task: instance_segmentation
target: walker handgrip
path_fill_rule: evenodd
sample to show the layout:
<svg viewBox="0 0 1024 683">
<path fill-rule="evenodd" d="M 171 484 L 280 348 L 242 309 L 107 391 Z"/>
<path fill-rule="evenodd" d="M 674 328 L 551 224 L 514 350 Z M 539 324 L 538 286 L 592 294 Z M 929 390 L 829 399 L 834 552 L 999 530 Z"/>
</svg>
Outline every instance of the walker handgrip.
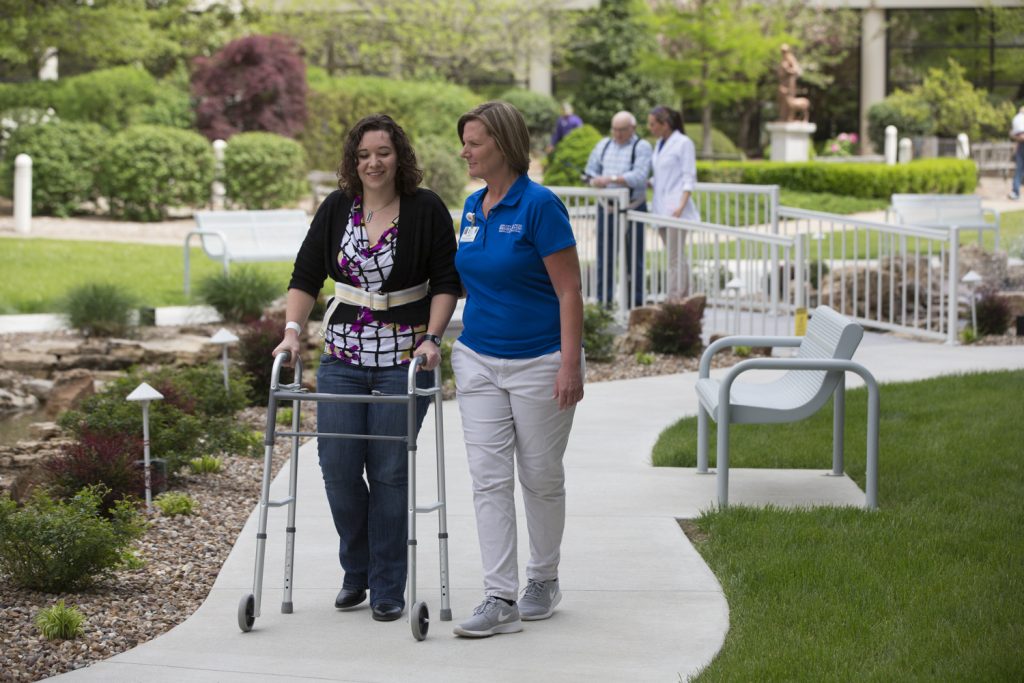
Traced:
<svg viewBox="0 0 1024 683">
<path fill-rule="evenodd" d="M 279 379 L 280 370 L 284 363 L 291 359 L 291 353 L 287 350 L 281 350 L 275 357 L 272 369 L 270 388 L 271 392 L 278 390 L 280 384 Z M 300 383 L 302 368 L 301 358 L 296 357 L 294 368 L 295 374 L 295 382 Z"/>
</svg>

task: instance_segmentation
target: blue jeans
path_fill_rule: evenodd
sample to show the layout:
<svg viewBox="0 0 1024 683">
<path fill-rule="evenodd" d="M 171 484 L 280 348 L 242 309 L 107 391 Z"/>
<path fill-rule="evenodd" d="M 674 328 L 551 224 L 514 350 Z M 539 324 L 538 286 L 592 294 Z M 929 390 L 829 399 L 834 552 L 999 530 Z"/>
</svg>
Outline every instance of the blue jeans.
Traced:
<svg viewBox="0 0 1024 683">
<path fill-rule="evenodd" d="M 617 263 L 618 237 L 615 229 L 617 220 L 622 217 L 613 215 L 607 218 L 605 208 L 599 205 L 597 217 L 597 298 L 601 304 L 610 304 L 615 301 L 616 291 L 614 276 Z M 620 275 L 629 282 L 627 291 L 632 290 L 632 306 L 643 306 L 644 248 L 643 224 L 637 224 L 627 232 L 625 242 L 628 272 Z M 647 211 L 645 202 L 634 209 L 638 211 Z M 623 224 L 627 222 L 622 218 Z"/>
<path fill-rule="evenodd" d="M 407 568 L 407 467 L 408 449 L 406 442 L 353 439 L 319 438 L 318 443 L 319 460 L 334 524 L 339 536 L 339 560 L 344 573 L 343 588 L 370 589 L 370 605 L 394 604 L 403 607 Z M 400 404 L 339 403 L 319 402 L 317 409 L 317 432 L 401 436 L 407 433 L 407 409 Z M 329 355 L 323 355 L 317 375 L 318 391 L 323 393 L 368 395 L 375 392 L 406 395 L 408 366 L 378 368 L 349 365 Z M 417 432 L 421 426 L 431 397 L 419 397 L 417 401 Z M 417 387 L 433 387 L 433 373 L 421 371 L 417 373 Z"/>
<path fill-rule="evenodd" d="M 1024 142 L 1017 142 L 1015 149 L 1015 171 L 1012 186 L 1012 191 L 1015 195 L 1019 195 L 1024 174 Z"/>
</svg>

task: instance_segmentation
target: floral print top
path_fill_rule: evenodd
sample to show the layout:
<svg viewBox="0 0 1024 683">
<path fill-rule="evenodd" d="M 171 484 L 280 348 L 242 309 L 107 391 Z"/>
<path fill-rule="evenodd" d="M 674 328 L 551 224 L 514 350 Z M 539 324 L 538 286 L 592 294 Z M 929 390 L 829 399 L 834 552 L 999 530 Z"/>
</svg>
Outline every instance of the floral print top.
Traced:
<svg viewBox="0 0 1024 683">
<path fill-rule="evenodd" d="M 324 352 L 348 364 L 370 367 L 388 367 L 409 363 L 419 335 L 426 333 L 426 325 L 415 326 L 385 323 L 375 319 L 371 309 L 362 306 L 355 322 L 329 325 Z M 361 197 L 355 197 L 338 256 L 340 270 L 348 281 L 344 283 L 372 292 L 379 291 L 391 272 L 397 239 L 399 217 L 383 232 L 376 244 L 370 245 L 363 221 Z"/>
</svg>

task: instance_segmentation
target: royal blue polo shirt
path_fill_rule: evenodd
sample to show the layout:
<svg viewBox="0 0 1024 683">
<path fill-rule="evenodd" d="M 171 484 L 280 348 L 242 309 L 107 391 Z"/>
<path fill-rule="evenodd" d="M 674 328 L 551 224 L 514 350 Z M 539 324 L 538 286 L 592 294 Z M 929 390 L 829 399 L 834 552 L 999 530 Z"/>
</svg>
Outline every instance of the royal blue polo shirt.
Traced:
<svg viewBox="0 0 1024 683">
<path fill-rule="evenodd" d="M 559 302 L 543 261 L 545 257 L 576 244 L 566 208 L 554 193 L 523 175 L 512 186 L 504 198 L 484 217 L 482 207 L 486 187 L 468 197 L 464 207 L 456 265 L 467 293 L 460 341 L 475 352 L 493 357 L 514 359 L 538 357 L 560 349 L 561 335 Z"/>
</svg>

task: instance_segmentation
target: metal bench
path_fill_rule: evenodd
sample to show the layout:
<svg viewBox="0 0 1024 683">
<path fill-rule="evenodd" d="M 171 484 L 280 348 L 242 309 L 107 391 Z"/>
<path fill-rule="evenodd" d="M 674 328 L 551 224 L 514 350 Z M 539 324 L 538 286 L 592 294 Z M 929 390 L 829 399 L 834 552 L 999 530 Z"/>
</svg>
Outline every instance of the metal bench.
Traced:
<svg viewBox="0 0 1024 683">
<path fill-rule="evenodd" d="M 875 509 L 877 505 L 879 402 L 878 386 L 870 372 L 851 359 L 863 336 L 863 328 L 827 307 L 815 308 L 804 337 L 778 337 L 732 336 L 717 340 L 706 349 L 701 358 L 696 389 L 699 401 L 698 418 L 697 473 L 708 473 L 708 418 L 713 418 L 717 424 L 717 490 L 719 506 L 725 508 L 728 504 L 729 424 L 760 424 L 794 422 L 811 416 L 824 406 L 830 396 L 834 396 L 833 441 L 833 476 L 843 476 L 843 456 L 845 371 L 855 372 L 862 377 L 868 387 L 866 509 Z M 730 369 L 722 381 L 710 378 L 712 356 L 722 348 L 740 346 L 797 347 L 796 356 L 791 358 L 761 358 L 742 361 Z M 780 378 L 764 383 L 736 382 L 737 378 L 746 371 L 765 370 L 787 370 Z"/>
<path fill-rule="evenodd" d="M 184 242 L 184 289 L 186 296 L 190 291 L 190 243 L 193 237 L 198 236 L 205 254 L 212 259 L 222 263 L 226 275 L 232 262 L 259 262 L 290 261 L 294 259 L 309 228 L 309 218 L 303 210 L 240 210 L 236 211 L 200 211 L 194 214 L 198 229 L 187 233 Z"/>
<path fill-rule="evenodd" d="M 977 229 L 979 244 L 983 230 L 994 230 L 994 248 L 999 249 L 1000 214 L 997 210 L 983 208 L 980 197 L 972 195 L 936 194 L 892 194 L 891 204 L 887 212 L 887 220 L 909 225 L 940 228 L 960 228 Z"/>
<path fill-rule="evenodd" d="M 1012 175 L 1015 169 L 1013 155 L 1015 142 L 980 142 L 971 144 L 971 157 L 978 169 L 979 175 L 986 176 L 999 175 L 1005 180 Z"/>
</svg>

